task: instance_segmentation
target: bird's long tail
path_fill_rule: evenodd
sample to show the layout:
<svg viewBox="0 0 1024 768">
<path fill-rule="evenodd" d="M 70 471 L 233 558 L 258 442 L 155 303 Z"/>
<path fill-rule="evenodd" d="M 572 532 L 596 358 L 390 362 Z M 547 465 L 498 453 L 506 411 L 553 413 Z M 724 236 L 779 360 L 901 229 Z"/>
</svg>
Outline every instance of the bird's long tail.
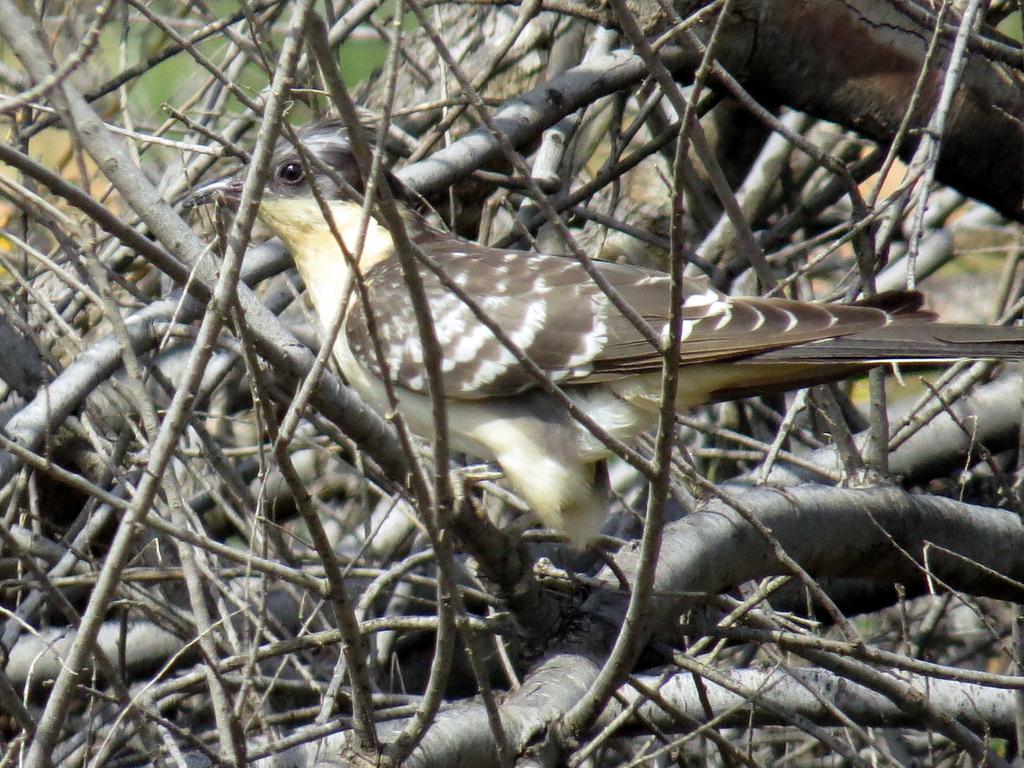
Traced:
<svg viewBox="0 0 1024 768">
<path fill-rule="evenodd" d="M 808 363 L 831 364 L 844 362 L 866 364 L 880 364 L 892 362 L 936 362 L 968 359 L 1013 360 L 1024 359 L 1024 328 L 924 322 L 916 318 L 909 318 L 906 322 L 898 321 L 886 326 L 850 335 L 769 351 L 750 358 L 749 363 Z"/>
<path fill-rule="evenodd" d="M 768 350 L 725 365 L 706 366 L 703 385 L 705 402 L 732 399 L 826 383 L 851 376 L 877 365 L 898 364 L 909 366 L 954 362 L 964 360 L 988 360 L 1007 361 L 1024 360 L 1024 327 L 936 323 L 937 315 L 922 308 L 923 296 L 913 291 L 890 291 L 857 304 L 883 310 L 888 316 L 886 324 L 857 332 Z"/>
</svg>

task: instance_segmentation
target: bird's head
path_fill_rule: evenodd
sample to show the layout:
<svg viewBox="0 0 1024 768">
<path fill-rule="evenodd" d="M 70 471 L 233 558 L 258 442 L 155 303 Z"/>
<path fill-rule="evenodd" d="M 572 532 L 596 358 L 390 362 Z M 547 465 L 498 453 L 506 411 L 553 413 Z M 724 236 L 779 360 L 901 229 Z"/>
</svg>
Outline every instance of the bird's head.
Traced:
<svg viewBox="0 0 1024 768">
<path fill-rule="evenodd" d="M 277 144 L 272 155 L 269 175 L 258 212 L 259 218 L 287 245 L 301 268 L 303 260 L 341 252 L 325 215 L 323 203 L 329 208 L 336 228 L 350 251 L 354 250 L 358 225 L 363 215 L 362 202 L 365 184 L 350 144 L 348 132 L 339 121 L 329 121 L 306 127 L 298 132 L 298 146 L 284 136 Z M 195 190 L 190 200 L 191 206 L 217 202 L 230 206 L 238 204 L 246 172 L 244 168 L 237 173 L 209 183 Z M 390 250 L 391 242 L 376 223 L 371 220 L 361 263 L 375 262 L 381 249 Z M 404 198 L 400 183 L 387 171 L 384 178 L 398 198 Z"/>
<path fill-rule="evenodd" d="M 359 201 L 364 191 L 364 183 L 351 147 L 348 131 L 338 120 L 331 120 L 305 127 L 296 132 L 300 149 L 287 137 L 282 137 L 276 144 L 270 164 L 270 171 L 263 199 L 271 205 L 280 200 L 314 199 L 314 186 L 323 198 L 328 201 L 341 200 Z M 187 204 L 193 206 L 216 202 L 231 206 L 238 203 L 247 169 L 243 168 L 236 173 L 205 184 L 194 190 Z"/>
</svg>

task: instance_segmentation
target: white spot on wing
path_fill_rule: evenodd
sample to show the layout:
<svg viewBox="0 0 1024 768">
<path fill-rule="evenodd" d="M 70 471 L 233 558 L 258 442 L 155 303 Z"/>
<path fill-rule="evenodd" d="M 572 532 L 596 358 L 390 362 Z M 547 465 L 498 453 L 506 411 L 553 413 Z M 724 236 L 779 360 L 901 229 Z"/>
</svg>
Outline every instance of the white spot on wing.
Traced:
<svg viewBox="0 0 1024 768">
<path fill-rule="evenodd" d="M 463 335 L 456 343 L 451 355 L 454 360 L 459 363 L 469 362 L 475 359 L 477 355 L 491 335 L 488 329 L 482 325 L 474 325 L 472 331 Z"/>
<path fill-rule="evenodd" d="M 451 344 L 455 339 L 463 336 L 466 331 L 466 320 L 465 313 L 457 309 L 452 309 L 443 313 L 440 317 L 435 320 L 435 329 L 439 342 L 442 346 Z"/>
<path fill-rule="evenodd" d="M 686 319 L 682 320 L 680 330 L 680 342 L 684 341 L 693 333 L 694 329 L 704 318 L 695 320 L 693 319 Z M 662 329 L 660 336 L 660 340 L 663 345 L 668 343 L 670 331 L 670 325 L 666 324 Z"/>
<path fill-rule="evenodd" d="M 477 371 L 473 378 L 466 383 L 465 388 L 466 391 L 472 391 L 477 389 L 484 385 L 492 382 L 508 370 L 510 366 L 515 363 L 515 359 L 512 354 L 502 347 L 502 353 L 497 361 L 485 361 L 480 363 Z"/>
<path fill-rule="evenodd" d="M 511 340 L 520 348 L 524 350 L 531 345 L 540 329 L 542 329 L 547 319 L 547 302 L 543 300 L 535 300 L 529 304 L 519 328 L 513 329 L 509 335 Z"/>
<path fill-rule="evenodd" d="M 481 324 L 473 326 L 473 332 L 462 337 L 457 344 L 453 353 L 456 360 L 465 364 L 475 360 L 484 352 L 492 354 L 497 352 L 497 359 L 480 361 L 472 378 L 463 385 L 465 391 L 472 391 L 492 382 L 505 373 L 517 363 L 515 356 L 496 339 L 487 327 Z M 531 345 L 547 319 L 547 303 L 543 299 L 529 303 L 525 315 L 518 327 L 508 330 L 509 339 L 522 351 Z M 507 301 L 498 299 L 483 303 L 499 306 Z"/>
<path fill-rule="evenodd" d="M 417 331 L 416 336 L 404 342 L 390 339 L 382 334 L 382 356 L 393 373 L 406 361 L 416 365 L 422 365 L 423 359 L 422 347 Z M 375 353 L 372 357 L 371 363 L 376 369 L 377 363 Z"/>
<path fill-rule="evenodd" d="M 753 331 L 757 330 L 762 327 L 765 322 L 765 317 L 764 313 L 759 310 L 756 306 L 749 307 L 757 314 L 757 318 L 752 326 L 750 330 Z"/>
<path fill-rule="evenodd" d="M 683 302 L 683 307 L 694 307 L 710 305 L 721 301 L 721 295 L 712 289 L 708 289 L 706 292 L 689 296 Z"/>
<path fill-rule="evenodd" d="M 720 314 L 721 317 L 714 327 L 714 330 L 720 330 L 728 325 L 732 317 L 732 304 L 728 301 L 719 301 L 712 304 L 709 308 L 708 317 Z"/>
<path fill-rule="evenodd" d="M 580 337 L 582 344 L 582 349 L 569 357 L 566 361 L 566 367 L 575 368 L 581 366 L 588 366 L 599 354 L 607 344 L 607 325 L 604 314 L 603 296 L 593 295 L 591 299 L 592 323 L 591 329 Z"/>
</svg>

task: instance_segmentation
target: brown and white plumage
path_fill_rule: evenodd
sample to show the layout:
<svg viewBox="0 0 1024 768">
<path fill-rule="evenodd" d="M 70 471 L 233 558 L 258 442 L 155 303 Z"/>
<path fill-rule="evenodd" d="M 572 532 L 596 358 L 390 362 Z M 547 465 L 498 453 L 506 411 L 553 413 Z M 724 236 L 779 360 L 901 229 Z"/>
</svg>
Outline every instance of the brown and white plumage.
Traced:
<svg viewBox="0 0 1024 768">
<path fill-rule="evenodd" d="M 681 368 L 676 402 L 680 408 L 834 380 L 881 362 L 1024 357 L 1024 336 L 1019 329 L 937 324 L 916 292 L 892 292 L 857 305 L 819 304 L 776 299 L 728 297 L 695 280 L 683 285 Z M 628 440 L 653 426 L 659 405 L 661 354 L 572 258 L 485 247 L 432 229 L 410 212 L 410 232 L 418 247 L 584 412 L 614 436 Z M 610 456 L 608 450 L 537 385 L 535 378 L 474 312 L 427 267 L 419 268 L 442 353 L 442 373 L 452 443 L 458 450 L 497 462 L 542 521 L 582 542 L 598 531 L 605 515 L 605 501 L 594 488 L 594 464 Z M 430 438 L 433 427 L 422 343 L 403 274 L 389 233 L 377 220 L 371 220 L 358 266 L 373 310 L 382 357 L 398 395 L 401 412 L 415 432 Z M 275 151 L 274 174 L 265 192 L 259 215 L 290 248 L 323 325 L 329 324 L 351 282 L 350 269 L 316 202 L 295 149 L 284 141 Z M 315 181 L 349 250 L 354 249 L 362 212 L 351 191 L 361 194 L 364 188 L 342 129 L 332 123 L 307 129 L 302 136 L 306 149 L 337 172 L 351 189 L 342 189 L 325 174 L 317 173 Z M 363 302 L 354 294 L 333 352 L 349 383 L 373 406 L 384 413 L 389 408 Z M 670 321 L 670 279 L 665 273 L 600 261 L 593 263 L 610 286 L 663 339 Z M 236 179 L 214 183 L 196 193 L 198 202 L 216 195 L 229 198 L 241 183 Z"/>
</svg>

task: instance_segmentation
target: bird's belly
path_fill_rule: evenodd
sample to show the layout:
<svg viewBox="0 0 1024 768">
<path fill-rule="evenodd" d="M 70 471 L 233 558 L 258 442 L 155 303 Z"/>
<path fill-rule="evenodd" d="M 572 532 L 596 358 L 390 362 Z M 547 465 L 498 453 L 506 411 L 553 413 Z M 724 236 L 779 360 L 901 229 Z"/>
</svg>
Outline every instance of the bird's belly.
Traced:
<svg viewBox="0 0 1024 768">
<path fill-rule="evenodd" d="M 566 393 L 580 411 L 605 430 L 610 436 L 627 443 L 656 424 L 656 413 L 638 406 L 609 387 L 597 385 L 586 387 L 567 388 Z M 579 455 L 583 462 L 592 462 L 612 457 L 612 453 L 605 444 L 596 437 L 584 426 L 574 421 L 573 426 L 578 434 L 577 441 Z"/>
</svg>

